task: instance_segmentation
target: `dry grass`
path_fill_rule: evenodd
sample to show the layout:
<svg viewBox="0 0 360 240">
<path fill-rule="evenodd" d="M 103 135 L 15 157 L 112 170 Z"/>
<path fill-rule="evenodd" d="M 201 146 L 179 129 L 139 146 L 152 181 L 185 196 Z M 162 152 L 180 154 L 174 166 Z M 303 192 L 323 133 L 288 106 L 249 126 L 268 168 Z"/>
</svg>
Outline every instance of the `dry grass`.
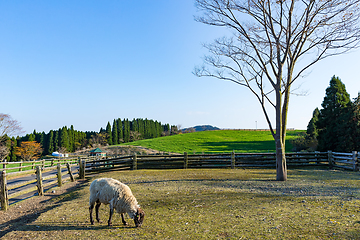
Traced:
<svg viewBox="0 0 360 240">
<path fill-rule="evenodd" d="M 289 181 L 276 183 L 274 170 L 253 169 L 243 170 L 218 169 L 214 170 L 193 169 L 191 170 L 148 170 L 104 173 L 100 177 L 112 177 L 128 184 L 146 213 L 144 225 L 140 228 L 135 228 L 132 220 L 128 219 L 129 226 L 122 226 L 120 216 L 115 214 L 112 227 L 107 227 L 108 206 L 100 206 L 100 216 L 104 223 L 90 225 L 88 210 L 89 184 L 92 179 L 76 190 L 53 199 L 48 203 L 55 205 L 43 211 L 30 221 L 3 236 L 4 239 L 113 239 L 121 237 L 123 239 L 360 239 L 360 177 L 359 173 L 313 169 L 303 170 L 289 170 Z"/>
</svg>

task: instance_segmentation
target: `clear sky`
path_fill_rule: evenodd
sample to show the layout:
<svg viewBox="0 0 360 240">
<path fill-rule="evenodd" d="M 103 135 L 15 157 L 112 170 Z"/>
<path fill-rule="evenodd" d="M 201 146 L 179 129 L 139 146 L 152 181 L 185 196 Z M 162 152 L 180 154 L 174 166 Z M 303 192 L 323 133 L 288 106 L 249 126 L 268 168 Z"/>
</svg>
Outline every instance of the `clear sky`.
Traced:
<svg viewBox="0 0 360 240">
<path fill-rule="evenodd" d="M 194 15 L 198 15 L 193 0 L 144 0 L 130 1 L 108 0 L 53 0 L 18 0 L 14 1 L 0 0 L 0 87 L 1 93 L 0 112 L 8 114 L 20 122 L 27 134 L 35 130 L 39 132 L 72 125 L 76 130 L 87 131 L 98 131 L 101 127 L 105 128 L 108 121 L 119 118 L 146 118 L 184 127 L 209 124 L 221 128 L 268 128 L 258 102 L 247 89 L 232 83 L 209 78 L 198 78 L 192 74 L 194 67 L 202 64 L 202 58 L 207 52 L 201 43 L 211 43 L 215 38 L 223 36 L 221 30 L 194 21 Z M 345 85 L 351 98 L 355 98 L 360 90 L 360 69 L 359 64 L 360 51 L 327 59 L 319 63 L 302 79 L 294 85 L 309 93 L 306 97 L 291 96 L 288 123 L 288 128 L 305 129 L 315 108 L 320 107 L 330 80 L 333 75 L 339 76 Z"/>
</svg>

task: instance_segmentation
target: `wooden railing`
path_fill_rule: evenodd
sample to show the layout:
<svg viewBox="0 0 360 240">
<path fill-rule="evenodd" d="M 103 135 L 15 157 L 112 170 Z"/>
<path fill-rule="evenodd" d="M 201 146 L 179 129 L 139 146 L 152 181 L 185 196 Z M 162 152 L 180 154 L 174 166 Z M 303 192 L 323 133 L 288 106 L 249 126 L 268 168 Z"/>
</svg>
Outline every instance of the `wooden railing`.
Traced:
<svg viewBox="0 0 360 240">
<path fill-rule="evenodd" d="M 156 155 L 129 155 L 117 157 L 109 159 L 80 158 L 64 160 L 58 159 L 42 160 L 31 162 L 31 165 L 25 166 L 24 162 L 21 166 L 5 168 L 12 163 L 3 163 L 3 171 L 0 171 L 0 197 L 2 209 L 7 209 L 7 199 L 20 195 L 20 193 L 14 193 L 8 196 L 8 190 L 36 182 L 36 187 L 29 188 L 25 191 L 33 191 L 37 189 L 39 195 L 43 194 L 43 188 L 56 182 L 59 187 L 64 180 L 61 175 L 61 168 L 66 166 L 61 163 L 66 163 L 72 182 L 74 177 L 70 166 L 78 165 L 79 169 L 76 173 L 80 179 L 84 179 L 86 174 L 108 171 L 121 170 L 154 169 L 176 169 L 199 168 L 272 168 L 276 165 L 276 157 L 275 153 L 233 153 L 211 154 L 190 154 L 186 153 L 182 154 Z M 299 167 L 312 167 L 323 166 L 331 168 L 338 168 L 359 171 L 359 162 L 360 156 L 358 152 L 348 153 L 329 152 L 310 152 L 286 153 L 287 164 L 288 168 Z M 15 170 L 18 172 L 30 167 L 31 169 L 27 172 L 35 172 L 36 167 L 37 178 L 28 181 L 22 182 L 9 188 L 6 183 L 6 176 L 10 175 L 4 170 Z M 57 174 L 49 177 L 42 177 L 42 172 L 51 170 L 57 168 Z M 56 180 L 50 183 L 44 185 L 42 181 L 51 178 L 56 178 Z"/>
<path fill-rule="evenodd" d="M 349 170 L 358 171 L 359 169 L 359 167 L 360 153 L 359 153 L 355 151 L 351 153 L 345 153 L 333 152 L 329 151 L 329 164 L 331 168 L 340 168 Z"/>
<path fill-rule="evenodd" d="M 43 159 L 31 161 L 8 162 L 1 162 L 0 165 L 0 170 L 2 165 L 2 170 L 6 170 L 7 174 L 14 174 L 16 175 L 20 173 L 23 174 L 28 174 L 35 173 L 36 167 L 39 166 L 43 169 L 50 169 L 58 163 L 65 164 L 67 163 L 72 164 L 78 163 L 78 162 L 80 158 L 76 157 L 77 158 L 59 158 Z"/>
<path fill-rule="evenodd" d="M 9 204 L 9 200 L 17 197 L 31 192 L 36 191 L 39 196 L 43 195 L 44 188 L 55 184 L 59 187 L 61 187 L 63 182 L 69 179 L 74 182 L 74 176 L 79 175 L 79 171 L 72 171 L 70 167 L 78 166 L 81 161 L 81 158 L 72 158 L 70 159 L 54 159 L 33 161 L 29 162 L 3 163 L 3 168 L 0 172 L 0 201 L 2 210 L 6 210 Z M 12 180 L 20 179 L 18 178 L 25 176 L 24 175 L 31 179 L 29 180 L 25 180 L 18 183 L 9 185 L 7 180 L 10 176 Z M 55 173 L 45 177 L 42 176 L 42 172 L 43 173 L 49 172 L 56 169 Z M 14 192 L 10 194 L 7 192 L 21 187 L 25 187 L 24 190 Z M 67 168 L 67 172 L 69 176 L 65 178 L 62 172 L 62 168 Z M 6 168 L 12 164 L 16 164 L 21 166 Z M 49 181 L 44 185 L 43 181 L 54 179 L 53 181 Z M 25 168 L 31 168 L 24 171 L 21 171 Z M 21 175 L 18 175 L 19 171 L 21 172 Z M 9 173 L 6 171 L 13 171 Z M 37 175 L 32 175 L 35 173 Z"/>
<path fill-rule="evenodd" d="M 265 167 L 274 167 L 276 164 L 276 158 L 275 153 L 234 153 L 212 154 L 191 154 L 185 153 L 183 154 L 161 155 L 131 155 L 108 159 L 102 159 L 86 161 L 85 168 L 85 172 L 87 173 L 103 171 L 122 170 L 151 169 L 165 169 L 198 168 L 243 168 L 256 167 L 260 168 Z M 313 153 L 286 153 L 287 165 L 290 167 L 327 166 L 329 166 L 329 153 L 325 152 L 317 152 Z"/>
</svg>

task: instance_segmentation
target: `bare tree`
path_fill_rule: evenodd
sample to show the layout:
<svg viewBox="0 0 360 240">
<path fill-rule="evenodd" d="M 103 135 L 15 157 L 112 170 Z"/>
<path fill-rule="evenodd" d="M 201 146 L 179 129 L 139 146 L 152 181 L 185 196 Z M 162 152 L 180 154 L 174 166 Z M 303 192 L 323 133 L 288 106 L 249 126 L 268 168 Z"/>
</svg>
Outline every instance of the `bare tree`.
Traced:
<svg viewBox="0 0 360 240">
<path fill-rule="evenodd" d="M 292 84 L 298 79 L 313 65 L 321 60 L 330 56 L 341 54 L 357 47 L 359 40 L 359 6 L 360 0 L 196 0 L 196 7 L 204 14 L 195 20 L 208 25 L 224 27 L 230 30 L 231 36 L 218 39 L 213 43 L 205 45 L 211 54 L 204 58 L 204 66 L 195 68 L 194 74 L 198 76 L 209 76 L 224 80 L 231 81 L 247 88 L 255 95 L 260 104 L 276 144 L 276 158 L 277 180 L 283 181 L 287 180 L 287 171 L 285 153 L 285 144 L 287 117 Z M 269 115 L 270 111 L 275 111 L 275 121 L 270 119 Z"/>
<path fill-rule="evenodd" d="M 3 160 L 9 153 L 9 149 L 6 143 L 6 138 L 16 134 L 20 134 L 22 131 L 22 129 L 19 122 L 15 120 L 12 119 L 10 115 L 6 114 L 0 113 L 0 161 L 4 161 Z"/>
</svg>

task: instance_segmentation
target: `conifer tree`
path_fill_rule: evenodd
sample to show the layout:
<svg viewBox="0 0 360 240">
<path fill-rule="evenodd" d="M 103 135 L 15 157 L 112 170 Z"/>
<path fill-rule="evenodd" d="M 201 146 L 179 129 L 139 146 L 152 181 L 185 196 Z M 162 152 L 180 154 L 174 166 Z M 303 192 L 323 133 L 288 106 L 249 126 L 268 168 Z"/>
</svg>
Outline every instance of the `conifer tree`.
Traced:
<svg viewBox="0 0 360 240">
<path fill-rule="evenodd" d="M 318 141 L 318 146 L 320 151 L 325 151 L 329 150 L 336 151 L 344 151 L 343 147 L 346 146 L 343 138 L 345 134 L 344 130 L 347 124 L 344 116 L 348 114 L 348 109 L 351 103 L 349 94 L 346 91 L 345 85 L 341 81 L 338 77 L 333 76 L 330 82 L 330 86 L 326 90 L 326 95 L 324 98 L 322 105 L 323 109 L 320 110 L 319 118 L 317 126 L 319 130 Z"/>
<path fill-rule="evenodd" d="M 120 143 L 124 141 L 123 138 L 123 126 L 122 121 L 119 117 L 117 120 L 118 134 L 118 143 Z"/>
<path fill-rule="evenodd" d="M 130 138 L 130 123 L 128 119 L 124 120 L 124 124 L 123 122 L 124 127 L 123 130 L 124 128 L 123 134 L 124 142 L 129 142 Z"/>
<path fill-rule="evenodd" d="M 59 131 L 55 131 L 53 142 L 53 147 L 54 151 L 57 151 L 59 148 Z"/>
<path fill-rule="evenodd" d="M 106 128 L 106 135 L 107 133 L 106 139 L 108 144 L 110 145 L 114 144 L 112 142 L 112 134 L 110 122 L 108 122 Z"/>
<path fill-rule="evenodd" d="M 112 131 L 112 143 L 113 145 L 117 145 L 118 143 L 118 129 L 116 120 L 114 118 L 113 122 Z"/>
<path fill-rule="evenodd" d="M 318 135 L 317 124 L 319 117 L 320 112 L 318 108 L 316 108 L 313 112 L 312 118 L 311 119 L 308 124 L 307 129 L 307 134 L 309 139 L 316 139 Z"/>
</svg>

